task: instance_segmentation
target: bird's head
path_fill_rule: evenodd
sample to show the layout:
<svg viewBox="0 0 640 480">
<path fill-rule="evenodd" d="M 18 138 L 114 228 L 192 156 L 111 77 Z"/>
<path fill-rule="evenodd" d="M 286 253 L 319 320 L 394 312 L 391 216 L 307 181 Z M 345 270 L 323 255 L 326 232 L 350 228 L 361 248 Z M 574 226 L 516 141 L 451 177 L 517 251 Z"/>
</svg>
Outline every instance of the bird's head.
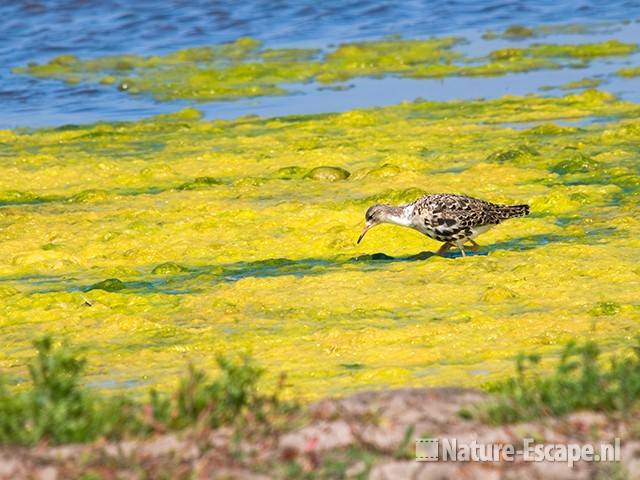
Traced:
<svg viewBox="0 0 640 480">
<path fill-rule="evenodd" d="M 368 208 L 365 214 L 365 225 L 357 241 L 359 243 L 369 229 L 375 226 L 389 221 L 394 212 L 395 207 L 388 205 L 377 204 Z"/>
</svg>

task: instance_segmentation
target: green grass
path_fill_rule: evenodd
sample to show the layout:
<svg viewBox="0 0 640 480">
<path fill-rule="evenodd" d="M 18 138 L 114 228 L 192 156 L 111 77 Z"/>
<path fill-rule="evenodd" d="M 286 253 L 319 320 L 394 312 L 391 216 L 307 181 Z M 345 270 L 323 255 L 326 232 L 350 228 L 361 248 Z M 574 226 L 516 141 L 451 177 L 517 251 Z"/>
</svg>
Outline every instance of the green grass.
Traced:
<svg viewBox="0 0 640 480">
<path fill-rule="evenodd" d="M 214 428 L 225 425 L 273 428 L 279 420 L 285 421 L 296 406 L 280 399 L 284 381 L 268 394 L 258 391 L 258 383 L 265 372 L 248 356 L 218 357 L 218 373 L 213 377 L 191 365 L 172 395 L 150 390 L 148 400 L 135 399 L 127 395 L 106 395 L 84 385 L 86 362 L 69 344 L 56 345 L 49 336 L 33 342 L 37 353 L 28 366 L 30 383 L 10 387 L 5 377 L 0 377 L 0 444 L 15 444 L 30 445 L 44 441 L 55 444 L 92 441 L 98 438 L 118 439 L 193 427 Z M 551 371 L 542 368 L 539 355 L 520 355 L 516 361 L 516 376 L 490 387 L 492 398 L 479 412 L 481 418 L 496 424 L 524 421 L 547 416 L 560 416 L 580 409 L 627 414 L 637 407 L 640 399 L 640 338 L 626 355 L 603 360 L 600 349 L 592 342 L 578 343 L 572 342 L 567 345 Z M 342 468 L 344 461 L 337 461 L 323 467 L 329 472 Z"/>
<path fill-rule="evenodd" d="M 280 413 L 286 413 L 293 405 L 279 400 L 282 383 L 270 394 L 259 393 L 256 387 L 264 371 L 247 356 L 232 359 L 222 356 L 218 357 L 219 374 L 213 378 L 203 371 L 191 367 L 172 395 L 163 394 L 151 389 L 148 402 L 134 399 L 126 395 L 107 396 L 85 386 L 83 380 L 86 363 L 67 343 L 57 347 L 49 336 L 34 342 L 37 354 L 28 365 L 30 382 L 27 388 L 10 388 L 5 378 L 0 377 L 0 443 L 29 445 L 44 441 L 52 443 L 85 442 L 104 437 L 113 439 L 148 434 L 157 431 L 178 430 L 189 426 L 214 427 L 252 422 L 252 424 L 267 424 Z"/>
<path fill-rule="evenodd" d="M 613 357 L 607 362 L 602 361 L 600 348 L 592 341 L 579 344 L 574 341 L 569 343 L 564 349 L 553 370 L 549 372 L 540 368 L 540 357 L 536 355 L 520 355 L 516 361 L 516 376 L 489 389 L 495 394 L 482 414 L 492 423 L 510 423 L 535 419 L 544 416 L 560 416 L 580 409 L 607 412 L 616 412 L 624 415 L 630 413 L 637 405 L 640 398 L 640 339 L 624 357 Z"/>
</svg>

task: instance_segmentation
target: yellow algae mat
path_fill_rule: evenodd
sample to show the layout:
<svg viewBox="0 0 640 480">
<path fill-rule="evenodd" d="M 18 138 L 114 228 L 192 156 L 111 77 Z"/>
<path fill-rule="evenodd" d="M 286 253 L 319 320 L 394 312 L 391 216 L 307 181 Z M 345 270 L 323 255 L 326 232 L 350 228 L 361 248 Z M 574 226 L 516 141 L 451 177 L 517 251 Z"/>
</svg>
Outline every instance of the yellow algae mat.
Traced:
<svg viewBox="0 0 640 480">
<path fill-rule="evenodd" d="M 370 388 L 452 384 L 477 386 L 511 374 L 514 356 L 521 351 L 551 355 L 570 338 L 592 338 L 612 352 L 634 341 L 640 318 L 639 105 L 622 102 L 605 93 L 591 90 L 558 98 L 510 97 L 489 101 L 423 102 L 336 114 L 260 119 L 253 116 L 232 121 L 202 121 L 195 109 L 130 123 L 109 123 L 31 131 L 0 131 L 0 297 L 0 370 L 20 379 L 34 338 L 48 332 L 86 348 L 92 385 L 107 387 L 171 386 L 190 360 L 203 368 L 215 368 L 215 353 L 249 352 L 270 372 L 269 382 L 285 371 L 296 396 L 314 398 Z M 387 225 L 372 230 L 360 245 L 355 245 L 369 204 L 410 202 L 425 192 L 459 192 L 495 202 L 531 204 L 532 216 L 508 221 L 478 239 L 482 247 L 475 256 L 448 258 L 430 256 L 440 245 L 414 231 Z"/>
</svg>

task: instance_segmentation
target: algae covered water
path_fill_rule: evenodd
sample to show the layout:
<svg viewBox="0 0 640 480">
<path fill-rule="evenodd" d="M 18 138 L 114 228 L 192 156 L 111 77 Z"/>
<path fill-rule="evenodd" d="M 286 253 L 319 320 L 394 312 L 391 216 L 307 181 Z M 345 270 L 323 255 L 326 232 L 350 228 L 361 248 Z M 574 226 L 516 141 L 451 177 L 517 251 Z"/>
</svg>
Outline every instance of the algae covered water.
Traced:
<svg viewBox="0 0 640 480">
<path fill-rule="evenodd" d="M 16 48 L 1 50 L 13 72 L 3 71 L 0 82 L 7 95 L 5 129 L 0 131 L 0 245 L 2 370 L 20 383 L 33 337 L 48 332 L 85 347 L 96 387 L 136 388 L 141 385 L 171 386 L 188 361 L 214 369 L 216 353 L 249 352 L 275 377 L 284 370 L 297 396 L 308 398 L 390 386 L 459 384 L 479 386 L 508 375 L 517 352 L 537 352 L 551 357 L 571 338 L 592 338 L 612 353 L 631 343 L 638 332 L 640 273 L 637 263 L 640 228 L 638 217 L 640 108 L 632 93 L 637 82 L 637 22 L 622 22 L 635 7 L 622 3 L 602 14 L 595 2 L 572 6 L 539 4 L 518 17 L 519 29 L 510 29 L 514 5 L 477 7 L 410 3 L 407 10 L 346 5 L 334 11 L 256 4 L 241 11 L 212 13 L 196 3 L 168 10 L 119 5 L 103 16 L 98 5 L 58 3 L 55 11 L 48 4 L 11 7 L 13 22 L 24 21 L 25 38 L 9 37 Z M 370 232 L 361 245 L 355 245 L 369 204 L 408 202 L 427 192 L 456 191 L 499 203 L 530 203 L 533 215 L 500 225 L 478 239 L 483 248 L 467 259 L 434 257 L 438 244 L 415 232 L 384 225 Z M 468 93 L 454 100 L 429 97 L 430 89 L 393 105 L 375 93 L 403 84 L 459 83 Z M 329 104 L 305 104 L 303 98 L 355 98 L 366 104 L 332 111 Z M 42 40 L 64 25 L 81 26 L 55 47 Z M 516 96 L 500 90 L 516 78 L 524 80 Z M 490 83 L 491 99 L 475 99 L 474 89 Z M 225 99 L 211 84 L 225 75 Z M 307 21 L 318 25 L 316 37 L 303 27 Z M 583 24 L 547 24 L 570 17 Z M 235 119 L 214 119 L 219 108 Z M 386 37 L 400 31 L 409 38 Z"/>
<path fill-rule="evenodd" d="M 481 37 L 488 31 L 500 32 L 515 24 L 530 28 L 559 25 L 570 28 L 550 30 L 544 38 L 511 38 L 518 47 L 531 41 L 583 43 L 613 38 L 628 42 L 636 41 L 640 34 L 636 20 L 640 15 L 640 3 L 629 1 L 601 2 L 593 0 L 563 2 L 543 1 L 538 2 L 485 0 L 481 2 L 416 0 L 401 3 L 371 1 L 294 2 L 253 1 L 241 6 L 231 1 L 176 1 L 159 2 L 140 0 L 133 2 L 113 1 L 38 0 L 0 3 L 0 13 L 5 20 L 0 24 L 0 94 L 3 109 L 0 128 L 55 126 L 101 121 L 132 120 L 155 114 L 176 111 L 189 105 L 180 101 L 158 104 L 147 96 L 132 98 L 114 88 L 98 88 L 94 85 L 57 82 L 12 74 L 11 70 L 33 62 L 44 63 L 59 55 L 75 55 L 83 59 L 125 54 L 162 55 L 181 49 L 231 42 L 243 37 L 251 37 L 271 48 L 330 48 L 341 43 L 376 39 L 399 34 L 407 38 L 424 38 L 432 36 L 458 36 L 473 40 L 467 46 L 469 56 L 511 45 L 509 39 L 497 38 L 487 42 Z M 401 79 L 389 77 L 383 81 L 359 78 L 347 82 L 342 90 L 319 89 L 322 85 L 297 86 L 293 96 L 241 99 L 198 106 L 210 118 L 232 118 L 248 114 L 270 116 L 338 111 L 393 104 L 421 97 L 436 100 L 501 96 L 505 94 L 527 94 L 545 86 L 556 86 L 580 80 L 591 73 L 571 68 L 553 72 L 518 74 L 501 78 L 477 77 L 471 89 L 466 79 Z M 637 85 L 613 77 L 608 78 L 611 90 L 639 102 Z M 621 66 L 608 66 L 606 62 L 596 62 L 592 74 L 607 75 Z M 595 23 L 597 28 L 584 28 Z"/>
</svg>

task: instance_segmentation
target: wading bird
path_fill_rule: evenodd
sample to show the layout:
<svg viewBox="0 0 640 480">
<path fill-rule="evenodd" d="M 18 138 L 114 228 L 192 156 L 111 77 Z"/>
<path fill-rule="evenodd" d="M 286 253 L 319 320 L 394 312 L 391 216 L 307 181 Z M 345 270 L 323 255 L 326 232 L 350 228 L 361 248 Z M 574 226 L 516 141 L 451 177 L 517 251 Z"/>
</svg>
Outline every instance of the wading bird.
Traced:
<svg viewBox="0 0 640 480">
<path fill-rule="evenodd" d="M 444 243 L 437 253 L 441 255 L 455 245 L 465 257 L 463 245 L 467 242 L 472 243 L 472 249 L 476 249 L 479 245 L 473 239 L 506 219 L 529 215 L 529 205 L 516 205 L 512 206 L 496 204 L 462 195 L 452 194 L 432 194 L 424 196 L 409 204 L 401 206 L 384 205 L 380 204 L 371 206 L 365 213 L 365 226 L 357 242 L 360 242 L 368 230 L 377 225 L 384 223 L 390 223 L 414 229 L 434 239 Z"/>
</svg>

